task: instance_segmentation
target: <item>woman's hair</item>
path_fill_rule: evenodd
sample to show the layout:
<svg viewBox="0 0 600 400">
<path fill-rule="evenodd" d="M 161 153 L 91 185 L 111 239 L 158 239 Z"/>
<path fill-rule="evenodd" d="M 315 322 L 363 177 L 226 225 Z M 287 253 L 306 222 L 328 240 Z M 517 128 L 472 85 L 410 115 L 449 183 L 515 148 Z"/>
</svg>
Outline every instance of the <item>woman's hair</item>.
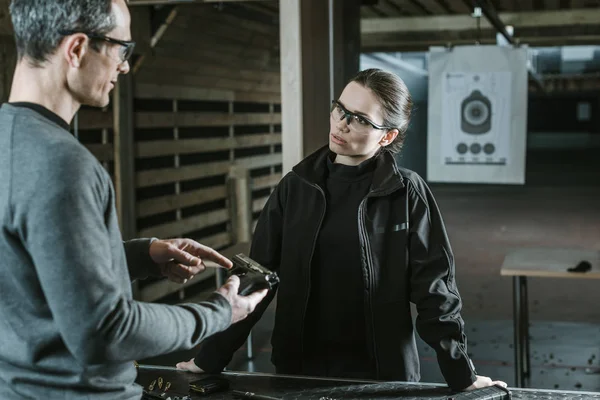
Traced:
<svg viewBox="0 0 600 400">
<path fill-rule="evenodd" d="M 399 133 L 393 142 L 386 146 L 385 149 L 393 153 L 399 153 L 402 149 L 404 142 L 411 115 L 413 104 L 411 96 L 403 80 L 393 73 L 387 72 L 380 69 L 373 68 L 361 71 L 349 82 L 355 82 L 372 91 L 380 103 L 383 113 L 383 126 L 390 127 L 398 129 Z"/>
</svg>

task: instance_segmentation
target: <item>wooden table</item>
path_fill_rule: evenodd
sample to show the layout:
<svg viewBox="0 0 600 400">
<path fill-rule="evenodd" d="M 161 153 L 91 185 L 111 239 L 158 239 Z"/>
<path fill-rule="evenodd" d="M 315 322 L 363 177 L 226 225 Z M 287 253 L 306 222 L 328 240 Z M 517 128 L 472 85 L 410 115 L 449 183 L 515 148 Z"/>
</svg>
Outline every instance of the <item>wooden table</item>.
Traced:
<svg viewBox="0 0 600 400">
<path fill-rule="evenodd" d="M 515 366 L 515 386 L 520 387 L 526 387 L 531 376 L 530 361 L 529 328 L 529 319 L 527 289 L 527 277 L 582 279 L 600 279 L 600 251 L 573 249 L 547 248 L 519 248 L 508 252 L 504 260 L 501 270 L 501 276 L 513 276 L 513 311 Z M 580 261 L 587 261 L 591 263 L 592 267 L 590 271 L 584 273 L 570 272 L 566 269 L 576 266 Z"/>
</svg>

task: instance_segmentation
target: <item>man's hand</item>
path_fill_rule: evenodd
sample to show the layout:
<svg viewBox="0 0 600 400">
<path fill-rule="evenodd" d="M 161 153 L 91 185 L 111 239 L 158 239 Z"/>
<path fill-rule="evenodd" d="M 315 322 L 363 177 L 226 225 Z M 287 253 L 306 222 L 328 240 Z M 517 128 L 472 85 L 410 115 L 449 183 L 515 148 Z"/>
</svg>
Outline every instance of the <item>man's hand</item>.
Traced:
<svg viewBox="0 0 600 400">
<path fill-rule="evenodd" d="M 240 281 L 238 276 L 232 275 L 221 288 L 218 288 L 216 292 L 224 296 L 229 302 L 232 308 L 232 324 L 244 319 L 251 313 L 267 294 L 269 290 L 265 289 L 253 293 L 247 296 L 242 296 L 238 295 Z"/>
<path fill-rule="evenodd" d="M 191 279 L 197 274 L 205 270 L 206 266 L 203 261 L 210 260 L 228 269 L 232 267 L 232 262 L 212 248 L 203 245 L 191 239 L 168 239 L 166 240 L 156 240 L 151 243 L 150 248 L 150 255 L 153 261 L 158 264 L 162 275 L 166 277 L 170 280 L 179 283 L 184 283 Z"/>
<path fill-rule="evenodd" d="M 508 387 L 506 383 L 502 381 L 492 381 L 489 377 L 481 376 L 476 376 L 476 381 L 471 385 L 465 389 L 465 391 L 469 391 L 486 387 L 497 385 L 501 386 L 505 388 Z"/>
<path fill-rule="evenodd" d="M 180 362 L 175 365 L 177 369 L 191 372 L 196 373 L 204 373 L 204 371 L 196 365 L 194 361 L 195 360 L 193 357 L 192 359 L 186 362 Z"/>
</svg>

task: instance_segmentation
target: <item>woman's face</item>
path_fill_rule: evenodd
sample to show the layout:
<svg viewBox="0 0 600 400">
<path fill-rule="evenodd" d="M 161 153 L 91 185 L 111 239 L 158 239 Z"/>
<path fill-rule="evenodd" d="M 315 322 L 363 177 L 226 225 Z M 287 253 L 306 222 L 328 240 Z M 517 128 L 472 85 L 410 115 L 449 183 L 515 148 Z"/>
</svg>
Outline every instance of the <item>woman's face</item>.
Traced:
<svg viewBox="0 0 600 400">
<path fill-rule="evenodd" d="M 398 133 L 397 129 L 377 129 L 370 124 L 371 122 L 379 126 L 383 126 L 383 111 L 379 102 L 371 90 L 355 82 L 350 82 L 344 89 L 336 104 L 333 105 L 330 117 L 330 125 L 329 144 L 330 150 L 337 154 L 335 162 L 348 165 L 357 165 L 370 158 L 382 147 L 391 143 Z"/>
</svg>

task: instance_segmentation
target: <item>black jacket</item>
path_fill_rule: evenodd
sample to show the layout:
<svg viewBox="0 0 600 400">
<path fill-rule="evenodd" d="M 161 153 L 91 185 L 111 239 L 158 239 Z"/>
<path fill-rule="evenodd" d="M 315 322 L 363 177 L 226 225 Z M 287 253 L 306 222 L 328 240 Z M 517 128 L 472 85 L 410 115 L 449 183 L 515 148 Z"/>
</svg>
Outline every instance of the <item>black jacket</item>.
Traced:
<svg viewBox="0 0 600 400">
<path fill-rule="evenodd" d="M 463 389 L 476 380 L 474 368 L 467 354 L 464 323 L 460 315 L 461 301 L 456 285 L 453 255 L 440 212 L 428 187 L 416 173 L 398 167 L 392 155 L 384 150 L 377 157 L 371 190 L 359 207 L 358 218 L 363 270 L 367 334 L 376 363 L 378 380 L 416 381 L 420 379 L 419 364 L 409 303 L 415 303 L 418 311 L 416 327 L 420 335 L 436 352 L 441 370 L 448 384 L 454 389 Z M 278 273 L 280 277 L 275 325 L 272 336 L 272 362 L 280 369 L 296 369 L 302 361 L 302 336 L 310 282 L 310 267 L 316 239 L 326 208 L 322 184 L 325 179 L 328 148 L 324 147 L 306 158 L 281 180 L 260 215 L 252 243 L 250 257 Z M 239 348 L 274 296 L 272 292 L 249 317 L 205 341 L 194 362 L 206 372 L 218 372 L 228 364 L 234 352 Z"/>
</svg>

